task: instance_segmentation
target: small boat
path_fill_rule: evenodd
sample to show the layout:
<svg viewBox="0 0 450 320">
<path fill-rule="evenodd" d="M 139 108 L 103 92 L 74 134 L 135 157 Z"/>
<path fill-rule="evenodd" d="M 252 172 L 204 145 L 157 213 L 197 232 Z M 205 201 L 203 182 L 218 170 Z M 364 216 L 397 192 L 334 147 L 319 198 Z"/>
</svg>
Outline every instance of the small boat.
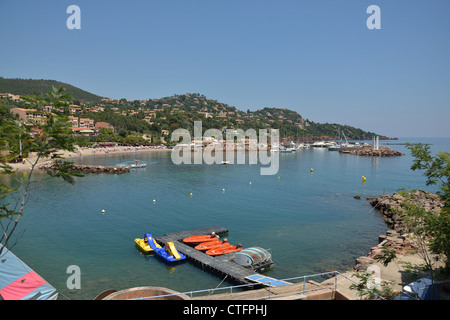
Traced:
<svg viewBox="0 0 450 320">
<path fill-rule="evenodd" d="M 135 160 L 135 163 L 130 165 L 130 168 L 142 168 L 146 167 L 146 163 L 142 163 L 138 160 Z"/>
<path fill-rule="evenodd" d="M 154 239 L 150 233 L 146 233 L 144 239 L 146 239 L 147 240 L 145 242 L 149 245 L 156 255 L 168 262 L 175 262 L 180 261 L 186 259 L 186 256 L 183 254 L 178 252 L 174 245 L 173 241 L 169 242 L 167 242 L 163 248 L 159 245 L 157 243 Z"/>
<path fill-rule="evenodd" d="M 317 141 L 319 142 L 315 142 L 310 146 L 317 148 L 323 148 L 327 147 L 327 145 L 325 141 Z"/>
<path fill-rule="evenodd" d="M 136 245 L 143 251 L 147 253 L 148 253 L 153 251 L 153 248 L 149 245 L 148 240 L 148 239 L 145 235 L 144 238 L 136 238 L 135 241 Z M 152 238 L 154 244 L 157 248 L 161 248 L 161 246 Z"/>
<path fill-rule="evenodd" d="M 206 254 L 211 256 L 215 256 L 222 255 L 234 252 L 242 251 L 243 250 L 241 245 L 230 245 L 230 246 L 223 248 L 211 249 L 206 251 Z"/>
<path fill-rule="evenodd" d="M 226 248 L 224 247 L 230 246 L 232 245 L 227 242 L 227 238 L 222 241 L 218 239 L 217 240 L 217 241 L 214 240 L 206 242 L 201 243 L 196 246 L 195 247 L 196 250 L 202 251 L 206 251 L 211 249 L 215 249 L 221 247 Z"/>
<path fill-rule="evenodd" d="M 337 144 L 333 146 L 329 146 L 328 149 L 330 151 L 339 151 L 341 147 L 341 145 Z"/>
<path fill-rule="evenodd" d="M 175 247 L 173 241 L 171 241 L 166 243 L 164 248 L 156 249 L 154 250 L 156 254 L 157 255 L 168 262 L 175 262 L 180 261 L 186 259 L 186 256 L 183 254 L 178 252 Z"/>
<path fill-rule="evenodd" d="M 212 234 L 206 235 L 193 236 L 183 239 L 183 242 L 189 244 L 199 244 L 203 242 L 213 241 L 219 238 L 216 236 L 214 232 Z"/>
</svg>

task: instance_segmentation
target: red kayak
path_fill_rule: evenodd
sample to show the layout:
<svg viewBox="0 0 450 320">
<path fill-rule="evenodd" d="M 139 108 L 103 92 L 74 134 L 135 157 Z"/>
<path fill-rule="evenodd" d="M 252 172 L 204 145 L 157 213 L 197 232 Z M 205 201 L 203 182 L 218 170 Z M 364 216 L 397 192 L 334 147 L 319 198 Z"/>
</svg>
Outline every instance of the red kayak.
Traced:
<svg viewBox="0 0 450 320">
<path fill-rule="evenodd" d="M 227 238 L 222 241 L 218 239 L 216 240 L 218 241 L 211 241 L 202 243 L 196 246 L 195 247 L 196 250 L 202 251 L 206 251 L 211 249 L 224 248 L 225 248 L 232 245 L 227 242 Z"/>
<path fill-rule="evenodd" d="M 241 246 L 240 245 L 236 246 L 234 245 L 230 245 L 230 246 L 225 248 L 211 249 L 205 252 L 209 255 L 211 256 L 215 256 L 222 255 L 226 254 L 243 250 Z"/>
<path fill-rule="evenodd" d="M 212 234 L 208 235 L 193 236 L 183 239 L 183 242 L 189 244 L 199 244 L 205 242 L 214 241 L 218 239 L 216 235 L 215 234 Z"/>
</svg>

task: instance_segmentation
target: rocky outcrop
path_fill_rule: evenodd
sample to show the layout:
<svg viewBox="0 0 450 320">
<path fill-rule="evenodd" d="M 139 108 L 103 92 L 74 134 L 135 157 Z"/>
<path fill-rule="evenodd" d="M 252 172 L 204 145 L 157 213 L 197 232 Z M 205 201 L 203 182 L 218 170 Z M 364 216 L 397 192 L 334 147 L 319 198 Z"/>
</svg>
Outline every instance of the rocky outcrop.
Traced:
<svg viewBox="0 0 450 320">
<path fill-rule="evenodd" d="M 396 231 L 401 233 L 410 231 L 404 224 L 405 209 L 402 205 L 403 203 L 407 203 L 420 206 L 427 211 L 440 212 L 444 205 L 444 201 L 440 195 L 433 193 L 429 193 L 422 190 L 416 190 L 409 193 L 405 192 L 393 193 L 393 195 L 382 195 L 369 202 L 376 209 L 378 209 L 383 216 L 388 226 Z"/>
<path fill-rule="evenodd" d="M 417 250 L 416 244 L 412 232 L 404 222 L 405 213 L 405 209 L 402 204 L 407 203 L 417 205 L 428 211 L 440 212 L 444 205 L 444 201 L 440 195 L 433 193 L 429 193 L 422 190 L 414 190 L 416 191 L 393 193 L 393 195 L 383 195 L 372 200 L 370 204 L 381 213 L 390 229 L 384 235 L 380 235 L 378 239 L 378 245 L 372 247 L 369 255 L 357 258 L 354 269 L 358 271 L 367 270 L 368 267 L 376 262 L 376 257 L 383 254 L 383 248 L 393 249 L 397 254 L 406 255 Z"/>
<path fill-rule="evenodd" d="M 354 147 L 350 148 L 340 148 L 339 152 L 346 153 L 362 156 L 374 156 L 378 157 L 395 156 L 401 156 L 405 155 L 401 153 L 388 147 L 381 147 L 380 146 L 378 150 L 373 150 L 372 147 Z"/>
<path fill-rule="evenodd" d="M 100 173 L 119 174 L 131 172 L 129 168 L 118 166 L 110 166 L 88 165 L 78 165 L 72 164 L 68 169 L 69 172 L 73 172 L 94 173 Z M 56 170 L 60 168 L 60 164 L 56 163 L 45 164 L 39 167 L 39 169 L 48 170 Z"/>
</svg>

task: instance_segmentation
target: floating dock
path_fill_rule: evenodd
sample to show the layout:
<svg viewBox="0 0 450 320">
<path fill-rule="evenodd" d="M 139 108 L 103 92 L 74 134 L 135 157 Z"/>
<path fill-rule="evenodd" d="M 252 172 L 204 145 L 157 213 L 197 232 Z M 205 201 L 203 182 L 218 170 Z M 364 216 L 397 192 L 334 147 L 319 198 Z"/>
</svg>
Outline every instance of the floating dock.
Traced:
<svg viewBox="0 0 450 320">
<path fill-rule="evenodd" d="M 161 237 L 153 237 L 160 245 L 164 245 L 166 242 L 173 241 L 177 250 L 186 256 L 188 260 L 200 266 L 204 269 L 210 272 L 218 275 L 230 281 L 240 284 L 249 284 L 257 282 L 264 285 L 267 285 L 268 281 L 261 281 L 264 278 L 269 278 L 258 274 L 255 271 L 240 265 L 233 261 L 234 253 L 213 257 L 208 255 L 203 252 L 199 251 L 192 247 L 183 243 L 183 239 L 193 236 L 209 234 L 213 232 L 218 236 L 228 234 L 228 230 L 218 226 L 211 226 L 192 230 L 167 234 Z M 286 285 L 290 283 L 285 282 L 281 283 L 275 279 L 269 284 L 272 286 Z M 259 281 L 255 281 L 257 278 Z"/>
</svg>

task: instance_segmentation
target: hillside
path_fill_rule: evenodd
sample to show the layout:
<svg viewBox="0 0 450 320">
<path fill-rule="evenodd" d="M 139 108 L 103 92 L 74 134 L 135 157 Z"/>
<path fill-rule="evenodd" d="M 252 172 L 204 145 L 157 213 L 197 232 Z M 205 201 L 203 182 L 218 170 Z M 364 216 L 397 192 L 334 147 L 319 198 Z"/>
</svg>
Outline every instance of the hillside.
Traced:
<svg viewBox="0 0 450 320">
<path fill-rule="evenodd" d="M 21 79 L 11 79 L 0 77 L 0 93 L 9 93 L 19 95 L 31 95 L 35 92 L 41 95 L 50 90 L 51 86 L 60 87 L 66 88 L 66 92 L 72 94 L 74 100 L 77 100 L 85 102 L 96 102 L 101 101 L 102 97 L 96 95 L 66 83 L 61 82 L 53 80 Z"/>
<path fill-rule="evenodd" d="M 9 93 L 19 95 L 31 94 L 35 91 L 43 95 L 52 85 L 56 87 L 64 87 L 74 98 L 74 103 L 80 106 L 72 115 L 92 119 L 96 122 L 107 122 L 116 128 L 116 132 L 124 137 L 128 135 L 147 133 L 155 137 L 167 135 L 179 128 L 187 129 L 193 133 L 193 121 L 202 121 L 202 126 L 204 131 L 210 128 L 222 129 L 230 128 L 247 130 L 251 128 L 256 130 L 263 129 L 279 129 L 281 138 L 298 141 L 327 140 L 334 139 L 344 133 L 348 139 L 371 139 L 375 133 L 346 125 L 331 123 L 317 123 L 303 117 L 295 111 L 284 108 L 268 107 L 254 111 L 242 111 L 233 106 L 209 98 L 199 93 L 176 94 L 172 96 L 155 99 L 137 100 L 129 101 L 125 99 L 117 100 L 101 97 L 67 84 L 52 80 L 12 79 L 7 79 L 0 77 L 0 93 Z M 27 108 L 32 106 L 22 103 L 15 103 L 4 100 L 4 104 L 9 108 L 16 105 Z M 389 139 L 382 135 L 379 139 Z"/>
<path fill-rule="evenodd" d="M 289 138 L 301 140 L 334 139 L 343 132 L 348 139 L 371 139 L 375 133 L 346 125 L 336 124 L 320 124 L 304 118 L 295 111 L 284 108 L 266 108 L 255 111 L 242 111 L 233 106 L 211 99 L 197 93 L 188 93 L 180 95 L 176 94 L 170 97 L 155 99 L 128 101 L 124 100 L 116 100 L 102 101 L 100 105 L 105 111 L 101 113 L 91 113 L 90 116 L 98 121 L 105 121 L 122 128 L 127 127 L 126 122 L 130 121 L 119 116 L 139 118 L 148 125 L 151 130 L 158 133 L 164 130 L 171 132 L 179 127 L 192 131 L 193 121 L 202 121 L 203 130 L 210 128 L 222 129 L 227 128 L 239 128 L 245 130 L 251 128 L 256 130 L 272 128 L 279 129 L 281 138 Z"/>
</svg>

